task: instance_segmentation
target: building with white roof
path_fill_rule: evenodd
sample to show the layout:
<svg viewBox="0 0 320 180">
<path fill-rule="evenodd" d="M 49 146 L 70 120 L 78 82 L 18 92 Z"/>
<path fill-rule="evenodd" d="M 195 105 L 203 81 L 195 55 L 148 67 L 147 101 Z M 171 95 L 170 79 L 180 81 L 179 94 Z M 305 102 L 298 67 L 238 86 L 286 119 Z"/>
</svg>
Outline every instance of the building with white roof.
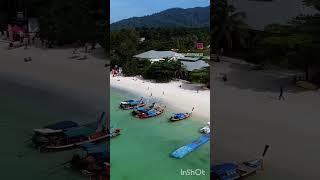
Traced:
<svg viewBox="0 0 320 180">
<path fill-rule="evenodd" d="M 171 59 L 175 60 L 181 57 L 184 57 L 184 55 L 177 53 L 173 51 L 159 51 L 151 50 L 146 52 L 133 56 L 134 58 L 143 59 L 150 60 L 148 61 L 154 62 L 167 59 Z"/>
</svg>

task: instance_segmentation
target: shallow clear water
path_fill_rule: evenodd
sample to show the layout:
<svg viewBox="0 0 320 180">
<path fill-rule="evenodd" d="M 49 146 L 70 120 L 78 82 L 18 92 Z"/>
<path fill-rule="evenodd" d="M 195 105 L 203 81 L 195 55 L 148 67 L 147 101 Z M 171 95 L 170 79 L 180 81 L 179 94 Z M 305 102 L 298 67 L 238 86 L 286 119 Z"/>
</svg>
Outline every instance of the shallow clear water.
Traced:
<svg viewBox="0 0 320 180">
<path fill-rule="evenodd" d="M 96 112 L 90 112 L 90 110 L 84 110 L 76 104 L 67 101 L 64 97 L 53 95 L 39 89 L 33 89 L 4 81 L 0 81 L 0 87 L 1 91 L 0 96 L 1 101 L 0 106 L 0 140 L 1 168 L 0 179 L 20 180 L 22 178 L 36 180 L 69 180 L 76 179 L 78 180 L 90 178 L 81 176 L 80 173 L 72 171 L 70 169 L 59 165 L 71 159 L 74 152 L 80 150 L 74 150 L 52 153 L 39 153 L 32 147 L 30 139 L 33 128 L 41 127 L 46 124 L 64 120 L 87 121 L 87 119 L 96 118 Z"/>
<path fill-rule="evenodd" d="M 198 131 L 206 122 L 202 120 L 198 120 L 193 117 L 184 121 L 174 123 L 170 123 L 168 119 L 174 111 L 167 108 L 165 113 L 158 117 L 141 120 L 133 117 L 130 110 L 126 111 L 118 108 L 120 102 L 129 98 L 140 98 L 138 96 L 115 89 L 111 89 L 111 124 L 122 129 L 122 134 L 111 140 L 111 180 L 127 180 L 131 179 L 148 180 L 175 180 L 190 179 L 209 180 L 210 156 L 210 143 L 207 143 L 182 159 L 175 159 L 169 156 L 176 149 L 196 139 L 201 135 Z M 181 176 L 180 173 L 181 170 L 194 169 L 201 169 L 205 170 L 206 176 Z"/>
</svg>

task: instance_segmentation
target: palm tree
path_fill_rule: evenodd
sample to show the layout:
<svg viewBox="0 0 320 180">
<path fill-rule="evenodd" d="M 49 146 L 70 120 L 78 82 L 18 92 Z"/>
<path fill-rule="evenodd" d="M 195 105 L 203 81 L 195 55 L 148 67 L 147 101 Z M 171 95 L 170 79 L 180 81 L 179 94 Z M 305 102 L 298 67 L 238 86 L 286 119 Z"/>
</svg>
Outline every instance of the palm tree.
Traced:
<svg viewBox="0 0 320 180">
<path fill-rule="evenodd" d="M 223 46 L 227 45 L 227 48 L 232 48 L 234 40 L 238 40 L 241 44 L 244 44 L 244 39 L 247 34 L 247 26 L 245 22 L 244 21 L 245 17 L 245 13 L 241 12 L 235 12 L 235 10 L 234 6 L 228 4 L 227 0 L 221 0 L 219 1 L 214 1 L 213 4 L 213 8 L 214 14 L 212 20 L 213 29 L 212 33 L 214 48 L 216 52 L 217 57 L 217 61 L 220 61 L 219 54 L 220 56 L 220 50 Z M 224 45 L 223 42 L 227 42 Z"/>
</svg>

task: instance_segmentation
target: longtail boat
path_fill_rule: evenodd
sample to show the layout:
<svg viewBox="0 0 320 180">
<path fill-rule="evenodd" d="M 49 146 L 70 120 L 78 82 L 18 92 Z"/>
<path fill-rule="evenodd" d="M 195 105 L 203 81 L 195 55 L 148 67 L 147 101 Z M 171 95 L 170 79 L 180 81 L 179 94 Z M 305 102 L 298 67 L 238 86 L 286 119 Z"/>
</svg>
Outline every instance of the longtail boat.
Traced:
<svg viewBox="0 0 320 180">
<path fill-rule="evenodd" d="M 145 106 L 145 103 L 143 102 L 143 98 L 139 99 L 141 100 L 137 100 L 129 99 L 131 100 L 122 101 L 119 106 L 121 109 L 126 110 L 130 110 L 135 108 L 136 107 L 140 107 Z"/>
<path fill-rule="evenodd" d="M 111 138 L 120 135 L 120 129 L 116 128 L 112 128 L 110 131 L 102 125 L 102 117 L 98 123 L 93 124 L 69 129 L 62 132 L 53 134 L 45 135 L 35 135 L 32 139 L 35 146 L 40 152 L 45 151 L 51 151 L 62 150 L 79 146 L 86 143 L 92 143 L 97 142 Z"/>
<path fill-rule="evenodd" d="M 208 122 L 207 125 L 206 125 L 199 130 L 200 132 L 206 134 L 210 134 L 210 122 Z"/>
<path fill-rule="evenodd" d="M 108 175 L 108 171 L 110 167 L 109 161 L 110 163 L 109 149 L 107 148 L 107 144 L 99 144 L 87 143 L 82 145 L 81 144 L 81 148 L 85 150 L 86 154 L 82 156 L 78 154 L 74 154 L 72 159 L 70 163 L 71 163 L 71 167 L 76 170 L 81 172 L 81 174 L 88 176 L 94 176 L 107 177 Z"/>
<path fill-rule="evenodd" d="M 189 113 L 175 113 L 170 117 L 170 121 L 174 122 L 183 120 L 191 117 L 192 113 L 194 109 L 194 107 L 193 107 L 191 112 Z"/>
<path fill-rule="evenodd" d="M 38 138 L 35 138 L 33 142 L 40 152 L 53 151 L 62 150 L 70 148 L 72 148 L 88 143 L 94 143 L 109 139 L 110 138 L 120 135 L 120 129 L 116 129 L 112 132 L 108 132 L 110 131 L 104 129 L 97 131 L 94 130 L 89 128 L 81 127 L 83 128 L 69 130 L 62 133 L 56 136 L 52 136 L 46 137 L 43 136 Z"/>
<path fill-rule="evenodd" d="M 210 135 L 205 134 L 205 135 L 200 136 L 200 138 L 192 142 L 191 143 L 181 147 L 173 152 L 171 155 L 172 157 L 180 159 L 184 157 L 198 148 L 202 145 L 206 143 L 210 140 Z"/>
<path fill-rule="evenodd" d="M 242 179 L 255 173 L 259 170 L 263 170 L 263 159 L 269 147 L 270 146 L 266 145 L 261 158 L 256 159 L 239 163 L 227 163 L 215 165 L 211 167 L 211 177 L 216 180 L 229 180 Z"/>
<path fill-rule="evenodd" d="M 188 118 L 191 117 L 192 113 L 178 113 L 176 114 L 172 114 L 174 115 L 170 117 L 170 121 L 177 122 L 175 121 L 180 121 Z"/>
<path fill-rule="evenodd" d="M 164 111 L 166 107 L 167 106 L 163 107 L 161 106 L 157 106 L 153 108 L 152 109 L 147 111 L 148 112 L 142 112 L 136 115 L 136 117 L 142 119 L 155 117 L 161 115 Z"/>
<path fill-rule="evenodd" d="M 58 133 L 60 133 L 69 129 L 76 128 L 77 128 L 80 126 L 91 126 L 98 123 L 104 116 L 105 114 L 105 112 L 102 112 L 100 117 L 98 121 L 98 122 L 83 124 L 81 125 L 73 121 L 62 121 L 55 123 L 47 125 L 42 128 L 38 128 L 33 130 L 36 136 L 37 135 L 50 135 Z"/>
<path fill-rule="evenodd" d="M 134 116 L 141 113 L 146 112 L 150 110 L 156 106 L 156 103 L 153 103 L 153 104 L 147 107 L 146 106 L 140 107 L 135 107 L 132 112 L 132 116 L 133 114 Z"/>
</svg>

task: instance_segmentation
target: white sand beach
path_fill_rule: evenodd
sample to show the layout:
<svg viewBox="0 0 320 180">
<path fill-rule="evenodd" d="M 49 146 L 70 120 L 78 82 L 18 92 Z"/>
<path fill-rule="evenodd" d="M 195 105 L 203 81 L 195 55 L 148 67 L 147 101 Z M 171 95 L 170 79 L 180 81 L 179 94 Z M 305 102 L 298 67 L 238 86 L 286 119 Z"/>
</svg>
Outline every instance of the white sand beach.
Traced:
<svg viewBox="0 0 320 180">
<path fill-rule="evenodd" d="M 320 125 L 320 112 L 318 108 L 320 107 L 320 95 L 319 91 L 306 91 L 297 87 L 291 82 L 293 73 L 289 72 L 270 70 L 251 70 L 250 64 L 228 58 L 223 58 L 224 61 L 214 64 L 214 87 L 215 89 L 213 107 L 215 131 L 213 144 L 212 162 L 217 163 L 250 160 L 261 156 L 265 143 L 270 145 L 269 151 L 266 156 L 264 170 L 248 179 L 255 180 L 288 179 L 295 180 L 302 179 L 317 180 L 320 176 L 320 172 L 318 169 L 320 158 L 319 154 L 320 146 L 318 142 L 320 137 L 320 133 L 319 129 Z M 280 85 L 284 86 L 285 93 L 284 94 L 285 100 L 278 101 Z M 228 77 L 228 81 L 224 83 L 221 79 L 221 73 L 226 73 Z"/>
<path fill-rule="evenodd" d="M 185 112 L 190 112 L 194 106 L 193 116 L 201 117 L 204 121 L 208 121 L 210 118 L 210 90 L 202 90 L 196 91 L 202 87 L 198 84 L 191 84 L 184 81 L 172 81 L 168 83 L 157 83 L 149 81 L 134 77 L 127 77 L 119 76 L 113 77 L 110 74 L 110 85 L 113 87 L 125 90 L 141 96 L 145 98 L 149 98 L 159 100 L 164 103 L 169 107 Z"/>
<path fill-rule="evenodd" d="M 59 94 L 84 105 L 87 105 L 93 108 L 102 110 L 106 108 L 109 103 L 107 101 L 107 96 L 109 92 L 108 79 L 109 71 L 104 66 L 106 62 L 106 57 L 103 49 L 99 47 L 91 53 L 86 55 L 89 57 L 85 60 L 71 59 L 73 48 L 69 47 L 48 49 L 38 48 L 31 46 L 26 49 L 23 47 L 8 50 L 8 43 L 4 42 L 0 42 L 0 78 L 6 80 L 34 88 L 38 88 L 50 92 Z M 27 62 L 23 61 L 25 57 L 31 57 L 33 61 Z"/>
</svg>

